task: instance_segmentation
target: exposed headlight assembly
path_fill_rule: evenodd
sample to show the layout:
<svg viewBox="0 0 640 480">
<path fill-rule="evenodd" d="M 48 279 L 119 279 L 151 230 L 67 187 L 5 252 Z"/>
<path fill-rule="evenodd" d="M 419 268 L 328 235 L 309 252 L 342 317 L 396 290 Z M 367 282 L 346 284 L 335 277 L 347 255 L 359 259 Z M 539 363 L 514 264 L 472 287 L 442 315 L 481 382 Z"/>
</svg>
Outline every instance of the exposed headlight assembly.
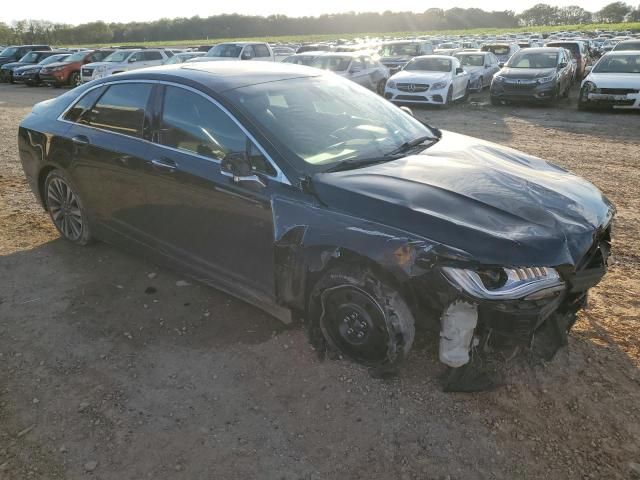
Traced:
<svg viewBox="0 0 640 480">
<path fill-rule="evenodd" d="M 387 82 L 386 85 L 388 88 L 395 89 L 396 87 L 396 82 L 391 80 Z"/>
<path fill-rule="evenodd" d="M 442 89 L 446 87 L 448 83 L 443 81 L 444 82 L 437 82 L 433 84 L 432 85 L 430 88 L 432 90 L 437 90 Z"/>
<path fill-rule="evenodd" d="M 498 83 L 503 83 L 505 81 L 505 77 L 499 75 L 495 75 L 492 79 Z"/>
<path fill-rule="evenodd" d="M 450 267 L 443 267 L 443 273 L 448 280 L 474 298 L 489 300 L 535 300 L 551 296 L 565 289 L 565 283 L 555 269 L 546 267 L 493 268 L 475 270 Z"/>
</svg>

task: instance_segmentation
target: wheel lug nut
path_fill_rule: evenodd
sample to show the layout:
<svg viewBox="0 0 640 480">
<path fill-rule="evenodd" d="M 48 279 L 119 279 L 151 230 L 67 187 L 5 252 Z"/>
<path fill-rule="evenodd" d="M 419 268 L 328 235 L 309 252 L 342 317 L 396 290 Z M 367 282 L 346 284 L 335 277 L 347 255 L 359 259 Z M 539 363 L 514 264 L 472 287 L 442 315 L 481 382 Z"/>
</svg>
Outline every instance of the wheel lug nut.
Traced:
<svg viewBox="0 0 640 480">
<path fill-rule="evenodd" d="M 363 338 L 364 336 L 364 332 L 358 332 L 357 335 L 358 338 Z"/>
<path fill-rule="evenodd" d="M 354 331 L 353 328 L 349 328 L 347 331 L 348 334 L 353 335 Z"/>
</svg>

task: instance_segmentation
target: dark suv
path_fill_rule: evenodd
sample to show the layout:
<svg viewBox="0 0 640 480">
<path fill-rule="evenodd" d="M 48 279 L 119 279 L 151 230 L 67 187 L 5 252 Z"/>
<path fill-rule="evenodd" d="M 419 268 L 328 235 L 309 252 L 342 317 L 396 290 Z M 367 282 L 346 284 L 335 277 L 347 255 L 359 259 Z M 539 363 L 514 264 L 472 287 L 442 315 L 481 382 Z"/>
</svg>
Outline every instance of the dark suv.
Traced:
<svg viewBox="0 0 640 480">
<path fill-rule="evenodd" d="M 591 61 L 587 47 L 583 41 L 557 41 L 555 42 L 551 42 L 546 45 L 548 47 L 557 47 L 564 48 L 570 51 L 573 56 L 573 60 L 576 64 L 576 68 L 574 81 L 581 81 L 584 77 L 586 68 Z"/>
<path fill-rule="evenodd" d="M 31 51 L 25 54 L 20 60 L 3 64 L 0 68 L 0 81 L 14 83 L 13 76 L 14 70 L 24 66 L 37 64 L 51 55 L 62 53 L 69 53 L 67 52 L 60 52 L 54 51 L 50 50 L 38 51 Z"/>
<path fill-rule="evenodd" d="M 34 50 L 43 51 L 47 50 L 51 50 L 51 47 L 47 45 L 20 45 L 18 46 L 9 46 L 0 52 L 0 66 L 8 63 L 15 62 L 19 60 L 25 55 L 30 52 Z"/>
<path fill-rule="evenodd" d="M 86 50 L 75 53 L 63 61 L 50 64 L 40 70 L 40 77 L 41 81 L 48 85 L 59 87 L 63 85 L 78 86 L 81 82 L 80 70 L 83 65 L 94 62 L 100 62 L 107 56 L 112 53 L 116 49 L 102 49 L 98 50 Z"/>
<path fill-rule="evenodd" d="M 563 48 L 530 48 L 518 52 L 511 58 L 501 71 L 494 75 L 490 90 L 492 105 L 498 105 L 505 101 L 541 101 L 554 103 L 559 97 L 567 97 L 573 80 L 574 71 L 569 52 Z"/>
</svg>

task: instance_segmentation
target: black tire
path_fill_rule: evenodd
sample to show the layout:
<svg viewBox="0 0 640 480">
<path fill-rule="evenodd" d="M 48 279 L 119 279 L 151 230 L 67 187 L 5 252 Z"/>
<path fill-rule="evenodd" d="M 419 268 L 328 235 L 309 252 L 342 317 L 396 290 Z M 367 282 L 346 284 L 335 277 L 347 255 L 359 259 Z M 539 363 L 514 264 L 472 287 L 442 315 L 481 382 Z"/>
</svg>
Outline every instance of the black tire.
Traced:
<svg viewBox="0 0 640 480">
<path fill-rule="evenodd" d="M 445 102 L 442 106 L 443 108 L 447 108 L 451 106 L 453 102 L 453 88 L 454 87 L 450 86 L 447 93 L 447 98 L 446 96 Z"/>
<path fill-rule="evenodd" d="M 381 79 L 377 84 L 376 91 L 379 95 L 384 96 L 386 83 L 386 79 Z"/>
<path fill-rule="evenodd" d="M 324 346 L 336 351 L 357 362 L 372 367 L 385 367 L 397 365 L 406 357 L 412 346 L 415 334 L 415 322 L 410 309 L 400 293 L 387 282 L 376 277 L 369 269 L 353 265 L 345 265 L 332 268 L 326 272 L 314 286 L 309 297 L 307 320 L 312 342 L 319 346 L 318 337 L 322 338 Z"/>
<path fill-rule="evenodd" d="M 75 244 L 83 246 L 93 241 L 87 216 L 84 210 L 82 202 L 73 183 L 62 171 L 54 170 L 47 175 L 44 186 L 43 194 L 46 208 L 55 226 L 58 230 L 63 238 Z"/>
<path fill-rule="evenodd" d="M 480 85 L 479 86 L 478 92 L 482 92 L 484 89 L 485 88 L 484 83 L 484 78 L 481 76 L 479 80 Z"/>
<path fill-rule="evenodd" d="M 465 93 L 461 100 L 463 101 L 461 102 L 465 102 L 469 99 L 470 93 L 470 82 L 469 82 L 466 87 Z"/>
<path fill-rule="evenodd" d="M 70 75 L 69 80 L 69 87 L 70 85 L 73 89 L 81 84 L 80 72 L 74 72 Z"/>
<path fill-rule="evenodd" d="M 582 88 L 578 96 L 578 110 L 583 111 L 588 111 L 590 108 L 587 101 L 583 99 L 587 97 L 588 91 L 587 93 L 586 88 Z"/>
</svg>

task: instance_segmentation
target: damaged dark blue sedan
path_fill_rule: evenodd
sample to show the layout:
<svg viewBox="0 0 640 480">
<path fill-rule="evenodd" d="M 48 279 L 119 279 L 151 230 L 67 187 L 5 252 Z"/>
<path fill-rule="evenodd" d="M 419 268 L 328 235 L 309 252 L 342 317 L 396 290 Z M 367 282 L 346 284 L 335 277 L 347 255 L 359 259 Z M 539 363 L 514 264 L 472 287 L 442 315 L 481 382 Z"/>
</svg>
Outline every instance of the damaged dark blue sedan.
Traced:
<svg viewBox="0 0 640 480">
<path fill-rule="evenodd" d="M 334 351 L 382 371 L 400 363 L 411 350 L 417 321 L 435 325 L 440 332 L 440 360 L 452 369 L 444 387 L 450 390 L 474 390 L 488 387 L 487 379 L 470 373 L 476 353 L 496 348 L 529 347 L 549 358 L 563 345 L 590 288 L 596 285 L 607 271 L 614 208 L 595 186 L 551 163 L 505 147 L 430 127 L 378 96 L 340 77 L 304 67 L 256 62 L 216 62 L 144 69 L 91 82 L 34 107 L 19 128 L 19 152 L 27 179 L 63 238 L 83 246 L 95 238 L 122 246 L 187 273 L 286 320 L 303 318 L 313 343 L 321 349 Z"/>
</svg>

